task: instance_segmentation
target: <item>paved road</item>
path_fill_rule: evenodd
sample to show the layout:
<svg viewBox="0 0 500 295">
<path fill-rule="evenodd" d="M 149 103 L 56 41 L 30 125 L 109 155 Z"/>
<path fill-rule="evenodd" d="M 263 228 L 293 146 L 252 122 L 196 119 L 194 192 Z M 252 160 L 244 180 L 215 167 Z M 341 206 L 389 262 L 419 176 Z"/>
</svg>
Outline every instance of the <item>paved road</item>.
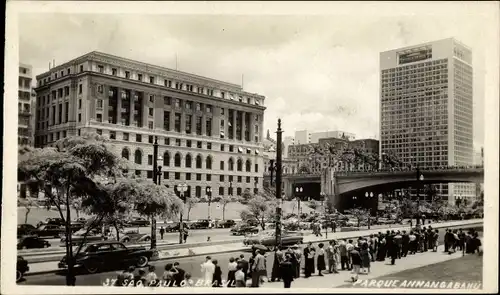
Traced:
<svg viewBox="0 0 500 295">
<path fill-rule="evenodd" d="M 239 239 L 239 238 L 243 239 L 243 237 L 234 236 L 229 233 L 230 229 L 201 229 L 199 230 L 191 230 L 187 242 L 190 243 L 195 243 L 206 242 L 208 237 L 210 237 L 211 241 L 221 241 Z M 158 232 L 157 234 L 158 243 L 165 242 L 174 244 L 179 242 L 179 232 L 173 232 L 171 233 L 165 233 L 163 240 L 160 239 L 160 235 Z M 57 250 L 62 250 L 65 245 L 60 242 L 60 239 L 47 239 L 50 243 L 52 247 L 44 248 L 52 251 Z M 150 233 L 150 227 L 140 227 L 139 230 L 142 233 Z M 29 249 L 22 252 L 23 253 L 27 253 L 40 251 L 40 249 Z"/>
<path fill-rule="evenodd" d="M 200 263 L 204 262 L 204 257 L 197 256 L 195 257 L 189 257 L 172 260 L 167 260 L 151 262 L 150 264 L 155 266 L 157 275 L 161 277 L 165 264 L 177 261 L 180 263 L 180 267 L 191 274 L 194 279 L 201 277 Z M 116 278 L 118 273 L 121 270 L 116 270 L 95 274 L 83 274 L 77 276 L 76 283 L 79 286 L 94 286 L 101 285 L 108 279 Z M 25 280 L 19 284 L 36 285 L 65 285 L 65 277 L 61 274 L 46 274 L 42 275 L 27 276 Z M 236 257 L 243 253 L 247 261 L 251 254 L 250 250 L 243 252 L 241 251 L 228 253 L 224 253 L 217 255 L 212 255 L 212 258 L 219 260 L 223 275 L 223 279 L 226 279 L 227 273 L 227 268 L 230 257 Z M 270 254 L 267 258 L 267 265 L 269 277 L 271 274 L 273 258 Z M 440 232 L 440 244 L 443 244 L 443 229 Z M 405 263 L 401 260 L 396 263 Z M 461 228 L 457 226 L 449 228 Z M 317 242 L 313 244 L 317 247 Z"/>
</svg>

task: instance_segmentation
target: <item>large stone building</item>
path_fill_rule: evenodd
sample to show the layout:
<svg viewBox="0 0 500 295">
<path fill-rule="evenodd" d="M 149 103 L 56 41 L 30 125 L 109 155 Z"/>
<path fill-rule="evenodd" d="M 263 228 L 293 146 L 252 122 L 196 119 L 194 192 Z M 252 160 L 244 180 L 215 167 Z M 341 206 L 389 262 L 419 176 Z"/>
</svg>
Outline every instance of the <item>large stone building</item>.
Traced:
<svg viewBox="0 0 500 295">
<path fill-rule="evenodd" d="M 153 142 L 158 136 L 159 154 L 162 158 L 162 184 L 172 187 L 184 183 L 188 185 L 188 195 L 204 197 L 207 188 L 211 188 L 213 196 L 240 195 L 246 188 L 256 193 L 262 186 L 263 168 L 263 121 L 265 97 L 244 91 L 241 86 L 166 68 L 97 52 L 92 52 L 53 68 L 37 77 L 37 100 L 35 144 L 39 147 L 50 145 L 59 139 L 67 136 L 80 135 L 86 132 L 95 132 L 109 138 L 118 154 L 129 160 L 132 169 L 127 172 L 143 177 L 152 178 L 153 156 Z"/>
<path fill-rule="evenodd" d="M 32 109 L 33 96 L 32 81 L 32 66 L 20 63 L 19 67 L 18 92 L 18 145 L 33 145 L 33 138 L 34 133 L 33 126 L 34 121 Z"/>
<path fill-rule="evenodd" d="M 381 116 L 380 132 L 381 136 L 381 153 L 393 153 L 405 164 L 415 167 L 419 166 L 424 168 L 450 166 L 465 166 L 473 164 L 473 84 L 472 53 L 470 49 L 452 38 L 388 51 L 380 53 L 381 88 L 380 92 L 381 106 L 380 110 Z M 449 196 L 450 203 L 454 202 L 453 196 L 474 197 L 474 185 L 462 184 L 443 184 L 441 188 L 442 196 Z"/>
</svg>

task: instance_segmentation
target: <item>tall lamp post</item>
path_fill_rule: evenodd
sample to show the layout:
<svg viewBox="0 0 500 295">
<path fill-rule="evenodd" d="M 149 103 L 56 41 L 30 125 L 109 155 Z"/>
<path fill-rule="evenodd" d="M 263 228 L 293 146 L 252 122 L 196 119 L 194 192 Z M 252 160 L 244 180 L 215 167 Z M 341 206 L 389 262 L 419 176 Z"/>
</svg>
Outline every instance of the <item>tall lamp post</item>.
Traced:
<svg viewBox="0 0 500 295">
<path fill-rule="evenodd" d="M 327 222 L 325 228 L 325 235 L 327 239 L 328 237 L 328 230 L 329 220 L 327 216 L 327 213 L 326 208 L 323 207 L 324 203 L 324 202 L 326 195 L 324 192 L 320 192 L 320 196 L 321 206 L 325 215 L 325 219 Z"/>
<path fill-rule="evenodd" d="M 300 206 L 301 196 L 303 192 L 303 187 L 299 186 L 297 187 L 295 187 L 296 196 L 298 204 L 298 219 L 299 229 L 300 227 L 301 213 Z"/>
<path fill-rule="evenodd" d="M 423 183 L 424 177 L 422 173 L 421 173 L 419 168 L 417 166 L 417 210 L 418 216 L 416 222 L 418 226 L 420 223 L 421 216 L 420 211 L 420 188 L 422 181 Z"/>
<path fill-rule="evenodd" d="M 210 208 L 212 197 L 212 191 L 211 187 L 207 187 L 206 190 L 206 192 L 208 200 L 208 219 L 210 222 Z"/>
<path fill-rule="evenodd" d="M 155 136 L 155 140 L 153 146 L 153 180 L 155 184 L 160 185 L 161 183 L 161 170 L 162 166 L 161 165 L 163 160 L 161 156 L 159 158 L 158 153 L 158 149 L 159 145 L 158 142 L 158 138 L 159 137 Z M 156 220 L 154 216 L 152 214 L 151 219 L 151 249 L 156 249 Z"/>
<path fill-rule="evenodd" d="M 183 211 L 182 209 L 180 213 L 179 224 L 179 244 L 182 244 L 183 242 L 183 230 L 184 232 L 183 223 Z M 179 193 L 181 200 L 185 203 L 186 200 L 185 193 L 187 190 L 188 189 L 186 184 L 181 184 L 177 186 L 177 190 Z"/>
<path fill-rule="evenodd" d="M 372 199 L 374 196 L 373 192 L 367 192 L 366 191 L 365 196 L 369 201 L 370 207 L 372 203 Z M 368 229 L 370 229 L 371 221 L 371 208 L 369 208 L 368 211 L 369 212 L 368 215 Z"/>
<path fill-rule="evenodd" d="M 276 198 L 279 204 L 276 209 L 276 245 L 275 249 L 277 250 L 279 245 L 280 248 L 282 243 L 281 234 L 281 218 L 282 210 L 281 205 L 282 193 L 282 138 L 281 119 L 278 119 L 277 139 L 276 147 L 277 145 L 276 152 Z"/>
</svg>

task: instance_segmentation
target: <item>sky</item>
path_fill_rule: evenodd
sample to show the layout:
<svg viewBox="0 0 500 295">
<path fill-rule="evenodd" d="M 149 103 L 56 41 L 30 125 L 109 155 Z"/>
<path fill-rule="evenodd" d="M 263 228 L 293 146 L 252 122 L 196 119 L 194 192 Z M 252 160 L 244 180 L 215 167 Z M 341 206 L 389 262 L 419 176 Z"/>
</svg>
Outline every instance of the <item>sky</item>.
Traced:
<svg viewBox="0 0 500 295">
<path fill-rule="evenodd" d="M 410 10 L 403 13 L 365 14 L 299 15 L 259 15 L 210 14 L 202 15 L 169 15 L 73 13 L 22 13 L 19 25 L 19 54 L 21 62 L 32 65 L 35 75 L 47 71 L 49 62 L 55 59 L 57 65 L 94 50 L 174 69 L 176 57 L 179 70 L 243 85 L 245 91 L 265 95 L 265 107 L 264 130 L 270 129 L 272 135 L 276 129 L 277 119 L 281 118 L 285 136 L 293 136 L 296 130 L 322 131 L 339 130 L 354 133 L 357 138 L 379 138 L 379 52 L 406 46 L 452 37 L 472 48 L 474 73 L 474 146 L 477 151 L 484 143 L 484 115 L 485 59 L 485 48 L 489 42 L 484 33 L 484 16 L 489 11 L 486 5 L 450 6 L 446 9 L 435 9 L 432 14 L 426 13 L 433 4 L 428 1 L 421 13 Z"/>
</svg>

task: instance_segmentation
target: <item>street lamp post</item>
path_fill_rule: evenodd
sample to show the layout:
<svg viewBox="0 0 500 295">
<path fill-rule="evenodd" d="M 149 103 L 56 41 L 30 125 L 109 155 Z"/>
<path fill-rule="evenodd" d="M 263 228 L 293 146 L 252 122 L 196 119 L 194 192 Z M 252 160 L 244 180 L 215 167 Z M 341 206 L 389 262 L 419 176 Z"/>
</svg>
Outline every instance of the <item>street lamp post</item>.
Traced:
<svg viewBox="0 0 500 295">
<path fill-rule="evenodd" d="M 298 201 L 298 219 L 299 229 L 300 227 L 300 223 L 301 215 L 300 204 L 301 198 L 300 198 L 303 191 L 303 188 L 300 186 L 295 188 L 297 201 Z"/>
<path fill-rule="evenodd" d="M 182 209 L 180 213 L 179 224 L 179 244 L 182 244 L 183 242 L 183 230 L 184 232 L 183 223 L 183 211 Z M 177 189 L 183 202 L 185 203 L 186 199 L 185 197 L 185 193 L 187 190 L 188 189 L 186 184 L 181 184 L 177 186 Z"/>
<path fill-rule="evenodd" d="M 207 187 L 206 190 L 208 201 L 208 219 L 210 222 L 210 208 L 212 197 L 212 191 L 211 187 Z"/>
<path fill-rule="evenodd" d="M 325 219 L 327 222 L 325 228 L 325 235 L 327 239 L 328 237 L 328 230 L 329 220 L 327 216 L 327 211 L 325 207 L 323 207 L 324 203 L 324 201 L 326 194 L 323 192 L 321 192 L 320 195 L 321 206 L 325 214 Z"/>
<path fill-rule="evenodd" d="M 280 204 L 282 200 L 282 145 L 282 138 L 281 119 L 278 119 L 277 137 L 276 150 L 276 198 Z M 281 236 L 281 218 L 282 210 L 281 205 L 276 208 L 276 245 L 275 249 L 277 250 L 281 245 L 282 241 Z"/>
<path fill-rule="evenodd" d="M 420 188 L 422 181 L 423 183 L 424 178 L 423 174 L 421 174 L 420 170 L 417 166 L 417 214 L 418 214 L 416 222 L 418 226 L 420 223 L 421 216 L 420 211 Z"/>
<path fill-rule="evenodd" d="M 158 140 L 157 136 L 155 136 L 155 140 L 153 146 L 153 182 L 158 185 L 160 185 L 161 173 L 161 164 L 159 165 L 158 149 L 159 147 Z M 151 215 L 151 249 L 156 249 L 156 220 L 154 216 L 155 215 Z"/>
<path fill-rule="evenodd" d="M 373 192 L 367 192 L 366 191 L 365 196 L 369 201 L 370 207 L 372 203 L 372 199 L 374 195 Z M 368 211 L 369 212 L 368 215 L 368 229 L 370 229 L 371 221 L 371 213 L 370 209 L 372 208 L 369 208 Z"/>
</svg>

